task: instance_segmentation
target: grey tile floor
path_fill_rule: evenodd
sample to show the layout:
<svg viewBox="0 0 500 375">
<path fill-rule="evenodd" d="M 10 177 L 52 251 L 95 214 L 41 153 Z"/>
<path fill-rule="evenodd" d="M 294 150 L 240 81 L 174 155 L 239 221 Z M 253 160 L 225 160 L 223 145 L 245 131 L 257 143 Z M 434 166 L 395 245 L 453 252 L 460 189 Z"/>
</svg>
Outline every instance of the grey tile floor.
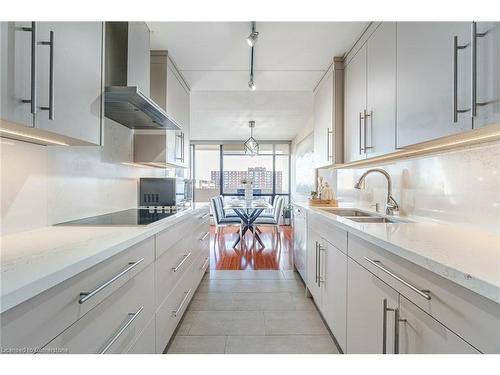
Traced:
<svg viewBox="0 0 500 375">
<path fill-rule="evenodd" d="M 305 296 L 305 288 L 297 273 L 292 271 L 213 271 L 205 276 L 186 313 L 168 349 L 168 354 L 220 354 L 224 353 L 233 354 L 305 354 L 338 353 L 334 343 L 311 299 Z"/>
</svg>

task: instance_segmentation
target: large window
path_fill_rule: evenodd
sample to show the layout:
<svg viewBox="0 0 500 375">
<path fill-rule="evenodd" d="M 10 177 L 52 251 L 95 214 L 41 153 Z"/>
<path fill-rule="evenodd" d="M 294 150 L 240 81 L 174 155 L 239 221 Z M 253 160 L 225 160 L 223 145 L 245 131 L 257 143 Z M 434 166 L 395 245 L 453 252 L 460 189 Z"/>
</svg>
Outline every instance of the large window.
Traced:
<svg viewBox="0 0 500 375">
<path fill-rule="evenodd" d="M 195 201 L 205 200 L 209 196 L 220 194 L 227 196 L 244 196 L 244 189 L 243 180 L 251 179 L 253 183 L 254 195 L 268 197 L 270 202 L 275 195 L 289 196 L 290 187 L 290 143 L 266 143 L 260 144 L 258 155 L 252 156 L 245 154 L 243 145 L 239 143 L 230 143 L 221 145 L 194 145 L 194 157 Z M 211 190 L 209 195 L 207 190 Z"/>
</svg>

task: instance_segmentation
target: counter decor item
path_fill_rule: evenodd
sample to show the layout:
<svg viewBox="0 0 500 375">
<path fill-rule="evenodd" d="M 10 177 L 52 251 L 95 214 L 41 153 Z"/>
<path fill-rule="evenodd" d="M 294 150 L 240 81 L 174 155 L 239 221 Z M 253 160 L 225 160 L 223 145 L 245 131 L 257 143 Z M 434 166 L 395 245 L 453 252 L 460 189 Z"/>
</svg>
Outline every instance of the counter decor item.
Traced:
<svg viewBox="0 0 500 375">
<path fill-rule="evenodd" d="M 253 181 L 250 179 L 242 179 L 241 182 L 244 186 L 245 190 L 245 196 L 244 194 L 245 200 L 245 201 L 250 202 L 253 200 L 253 189 L 252 184 L 253 186 Z"/>
<path fill-rule="evenodd" d="M 334 197 L 333 191 L 327 182 L 323 181 L 323 177 L 318 177 L 318 192 L 311 192 L 311 195 L 309 199 L 309 205 L 320 205 L 337 206 L 337 201 Z"/>
</svg>

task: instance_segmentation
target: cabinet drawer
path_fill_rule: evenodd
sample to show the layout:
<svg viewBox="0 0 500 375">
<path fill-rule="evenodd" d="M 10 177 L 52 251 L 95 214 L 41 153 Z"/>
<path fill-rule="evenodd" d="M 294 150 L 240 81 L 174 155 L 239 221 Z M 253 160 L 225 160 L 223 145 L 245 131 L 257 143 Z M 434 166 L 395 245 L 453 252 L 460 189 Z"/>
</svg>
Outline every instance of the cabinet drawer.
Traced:
<svg viewBox="0 0 500 375">
<path fill-rule="evenodd" d="M 191 235 L 188 238 L 179 240 L 167 251 L 163 253 L 161 257 L 156 260 L 155 265 L 156 270 L 155 274 L 156 280 L 156 306 L 161 305 L 165 299 L 171 292 L 175 286 L 193 263 L 197 255 L 197 251 L 193 248 Z"/>
<path fill-rule="evenodd" d="M 192 266 L 185 274 L 183 278 L 179 282 L 156 312 L 156 353 L 163 353 L 163 351 L 167 345 L 174 331 L 186 309 L 195 291 L 193 284 L 192 272 L 193 268 Z"/>
<path fill-rule="evenodd" d="M 192 215 L 186 215 L 182 220 L 172 225 L 166 229 L 160 232 L 156 236 L 156 259 L 160 258 L 164 253 L 168 251 L 178 242 L 183 240 L 186 241 L 186 234 L 190 234 L 195 226 L 195 222 L 196 218 Z"/>
<path fill-rule="evenodd" d="M 308 226 L 318 233 L 318 234 L 344 253 L 347 254 L 347 232 L 343 230 L 338 228 L 326 219 L 313 212 L 308 215 Z"/>
<path fill-rule="evenodd" d="M 116 291 L 128 281 L 152 263 L 154 256 L 154 241 L 151 237 L 110 258 L 37 296 L 1 314 L 1 338 L 3 347 L 18 347 L 41 348 L 67 328 Z M 81 292 L 88 292 L 100 290 L 88 298 L 85 302 L 79 303 Z M 104 285 L 108 285 L 100 289 Z"/>
<path fill-rule="evenodd" d="M 397 290 L 404 296 L 459 336 L 482 352 L 491 353 L 500 353 L 500 305 L 466 289 L 440 276 L 357 237 L 350 235 L 349 240 L 348 255 L 364 267 Z M 423 294 L 417 292 L 407 285 L 407 283 L 429 295 L 431 299 L 426 299 Z M 378 267 L 382 267 L 388 271 L 384 271 Z M 401 278 L 404 282 L 400 281 L 395 277 Z M 388 272 L 396 276 L 391 276 Z"/>
<path fill-rule="evenodd" d="M 120 288 L 108 298 L 50 342 L 42 351 L 51 351 L 55 348 L 64 348 L 69 353 L 124 353 L 142 332 L 153 315 L 154 298 L 153 294 L 154 284 L 154 267 L 151 265 Z"/>
<path fill-rule="evenodd" d="M 127 354 L 155 354 L 155 317 L 153 316 L 147 326 L 139 337 L 132 346 L 127 352 Z"/>
</svg>

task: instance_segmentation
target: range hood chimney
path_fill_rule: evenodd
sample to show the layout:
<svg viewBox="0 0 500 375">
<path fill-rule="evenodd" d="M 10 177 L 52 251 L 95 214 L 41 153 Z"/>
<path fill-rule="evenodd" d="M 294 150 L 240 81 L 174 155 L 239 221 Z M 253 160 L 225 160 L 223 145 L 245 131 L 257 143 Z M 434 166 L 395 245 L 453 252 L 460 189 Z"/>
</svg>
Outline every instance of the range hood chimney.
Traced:
<svg viewBox="0 0 500 375">
<path fill-rule="evenodd" d="M 180 130 L 181 126 L 172 118 L 156 103 L 150 97 L 150 54 L 149 29 L 144 22 L 106 22 L 106 51 L 105 98 L 105 116 L 131 129 L 149 129 Z"/>
</svg>

